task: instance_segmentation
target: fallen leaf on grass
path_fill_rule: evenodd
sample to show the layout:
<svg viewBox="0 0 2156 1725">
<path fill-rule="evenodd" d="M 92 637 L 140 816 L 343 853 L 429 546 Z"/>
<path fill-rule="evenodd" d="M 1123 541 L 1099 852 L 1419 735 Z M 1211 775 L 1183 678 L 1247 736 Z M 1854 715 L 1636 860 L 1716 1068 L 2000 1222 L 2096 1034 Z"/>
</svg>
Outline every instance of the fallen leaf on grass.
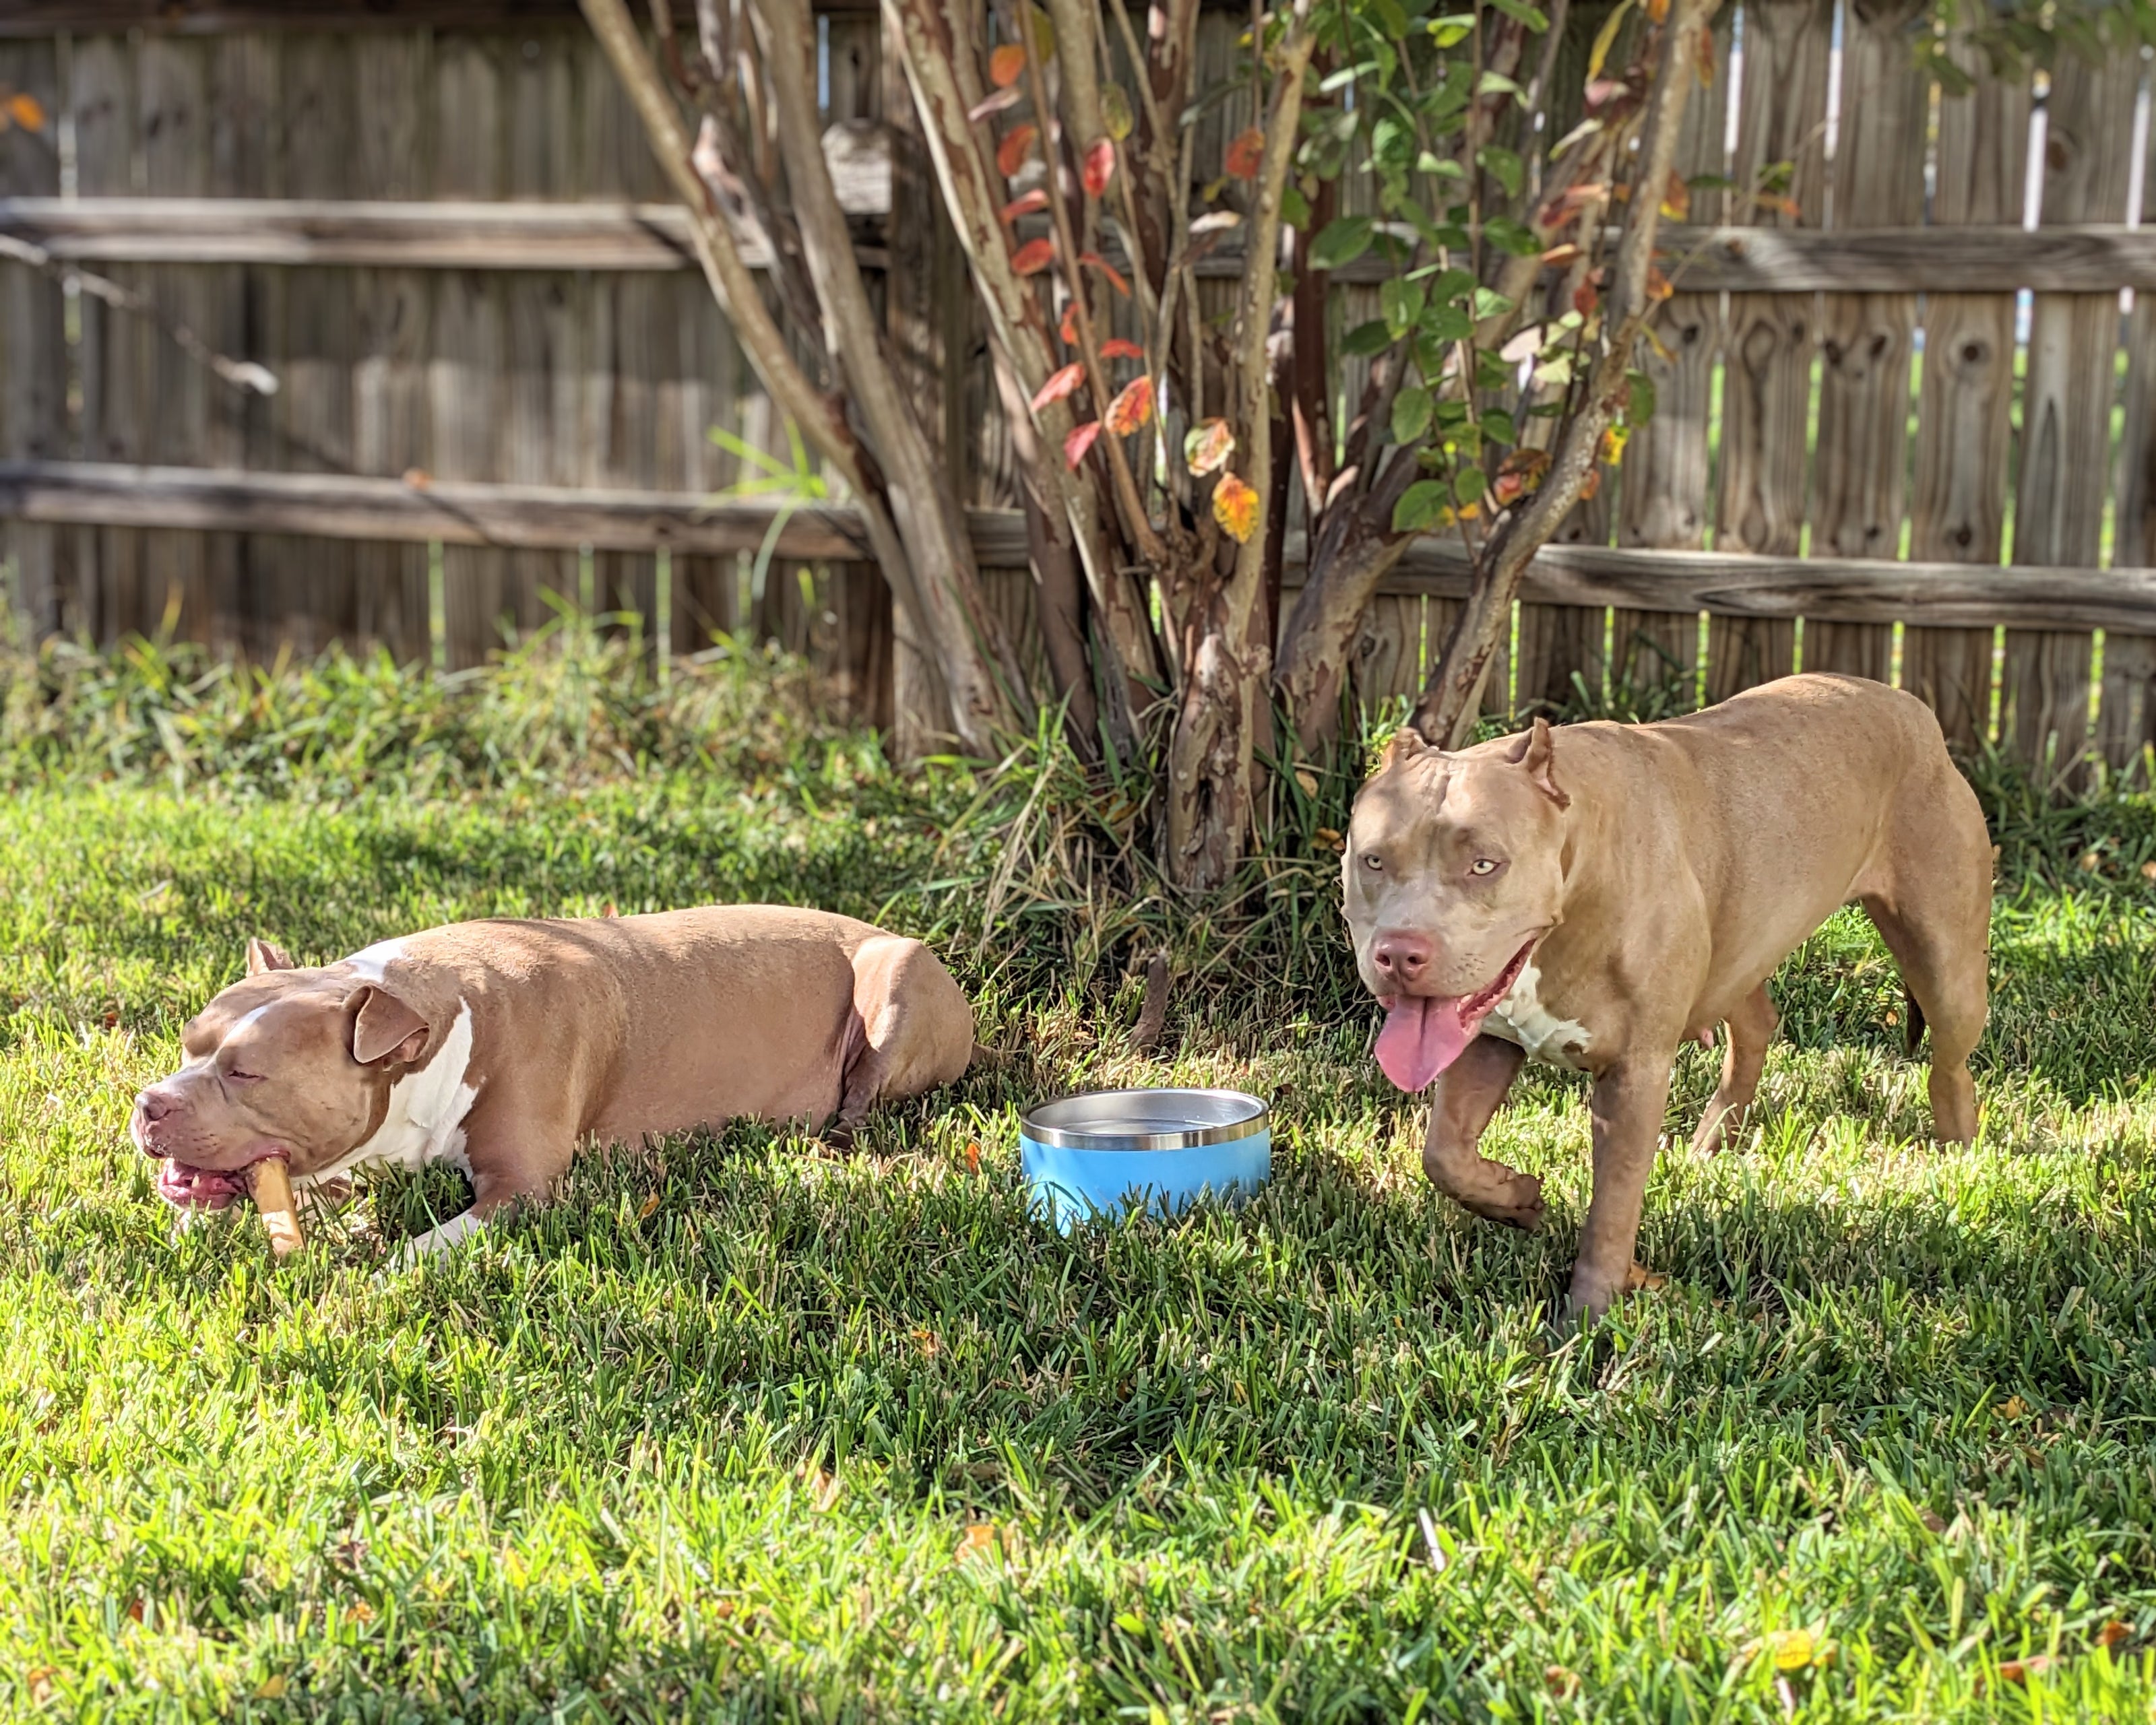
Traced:
<svg viewBox="0 0 2156 1725">
<path fill-rule="evenodd" d="M 2132 1632 L 2129 1625 L 2117 1620 L 2112 1620 L 2105 1624 L 2095 1637 L 2097 1646 L 2108 1649 L 2113 1647 L 2127 1639 Z"/>
<path fill-rule="evenodd" d="M 977 1174 L 980 1171 L 982 1162 L 982 1153 L 980 1144 L 976 1141 L 968 1141 L 964 1149 L 964 1154 L 969 1171 Z"/>
<path fill-rule="evenodd" d="M 1919 1518 L 1924 1527 L 1933 1534 L 1943 1534 L 1948 1523 L 1935 1512 L 1928 1507 L 1920 1511 Z"/>
<path fill-rule="evenodd" d="M 2022 1418 L 2030 1412 L 2029 1405 L 2017 1395 L 2010 1397 L 1999 1409 L 2000 1417 L 2010 1420 Z"/>
<path fill-rule="evenodd" d="M 2051 1656 L 2039 1655 L 2023 1659 L 2003 1661 L 1998 1670 L 2002 1682 L 2023 1683 L 2031 1677 L 2041 1675 L 2050 1671 L 2056 1662 Z"/>
<path fill-rule="evenodd" d="M 1313 833 L 1313 841 L 1317 847 L 1337 852 L 1344 848 L 1344 839 L 1338 831 L 1327 827 L 1317 827 Z"/>
<path fill-rule="evenodd" d="M 256 1699 L 274 1700 L 282 1698 L 287 1692 L 287 1679 L 281 1673 L 268 1678 L 253 1692 Z"/>
<path fill-rule="evenodd" d="M 57 1674 L 56 1668 L 43 1666 L 31 1668 L 25 1673 L 24 1682 L 33 1704 L 41 1705 L 49 1698 L 53 1690 L 53 1679 Z"/>
<path fill-rule="evenodd" d="M 1569 1700 L 1578 1690 L 1581 1680 L 1577 1673 L 1561 1665 L 1553 1664 L 1546 1666 L 1543 1675 L 1545 1686 L 1549 1693 L 1561 1701 Z"/>
<path fill-rule="evenodd" d="M 1763 1645 L 1778 1671 L 1793 1671 L 1802 1669 L 1811 1662 L 1814 1652 L 1814 1639 L 1809 1630 L 1798 1629 L 1773 1633 L 1764 1638 Z"/>
<path fill-rule="evenodd" d="M 660 1201 L 660 1194 L 654 1190 L 649 1194 L 639 1207 L 638 1214 L 639 1221 L 649 1220 L 658 1210 Z"/>
<path fill-rule="evenodd" d="M 993 1551 L 1000 1541 L 1000 1529 L 993 1523 L 978 1523 L 968 1524 L 959 1546 L 959 1555 L 963 1558 Z"/>
</svg>

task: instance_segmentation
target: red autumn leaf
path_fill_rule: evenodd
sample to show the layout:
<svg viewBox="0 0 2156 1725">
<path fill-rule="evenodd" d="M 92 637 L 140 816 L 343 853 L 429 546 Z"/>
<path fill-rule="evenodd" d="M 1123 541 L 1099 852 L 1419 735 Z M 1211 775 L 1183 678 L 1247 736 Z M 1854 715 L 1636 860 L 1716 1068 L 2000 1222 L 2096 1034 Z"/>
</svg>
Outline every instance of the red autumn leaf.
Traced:
<svg viewBox="0 0 2156 1725">
<path fill-rule="evenodd" d="M 1101 349 L 1101 356 L 1105 359 L 1122 358 L 1142 361 L 1144 357 L 1143 351 L 1136 344 L 1124 338 L 1112 338 L 1103 344 Z"/>
<path fill-rule="evenodd" d="M 1238 135 L 1229 145 L 1224 156 L 1224 171 L 1229 177 L 1246 180 L 1256 177 L 1262 165 L 1265 143 L 1264 133 L 1259 126 L 1252 125 Z"/>
<path fill-rule="evenodd" d="M 1052 402 L 1066 398 L 1084 381 L 1085 368 L 1082 363 L 1074 362 L 1061 368 L 1050 376 L 1032 399 L 1030 406 L 1036 412 Z"/>
<path fill-rule="evenodd" d="M 1086 252 L 1081 254 L 1079 261 L 1081 265 L 1090 266 L 1101 273 L 1119 294 L 1128 298 L 1131 291 L 1127 279 L 1097 253 Z"/>
<path fill-rule="evenodd" d="M 1060 325 L 1059 332 L 1063 341 L 1067 346 L 1075 347 L 1079 344 L 1079 335 L 1076 321 L 1077 311 L 1077 302 L 1074 299 L 1067 303 Z"/>
<path fill-rule="evenodd" d="M 1024 163 L 1037 135 L 1037 128 L 1029 122 L 1021 122 L 1005 134 L 998 145 L 996 160 L 1000 171 L 1006 177 L 1015 174 Z"/>
<path fill-rule="evenodd" d="M 1128 383 L 1111 402 L 1104 417 L 1107 429 L 1119 436 L 1128 436 L 1142 427 L 1151 418 L 1153 403 L 1152 384 L 1149 376 L 1142 376 Z"/>
<path fill-rule="evenodd" d="M 1224 473 L 1214 488 L 1211 509 L 1215 520 L 1239 545 L 1249 542 L 1258 524 L 1259 499 L 1255 490 L 1233 473 Z"/>
<path fill-rule="evenodd" d="M 1014 85 L 993 91 L 968 110 L 968 121 L 975 123 L 1017 105 L 1024 98 L 1023 92 Z"/>
<path fill-rule="evenodd" d="M 1575 289 L 1572 297 L 1573 309 L 1584 317 L 1590 315 L 1599 305 L 1599 291 L 1595 284 L 1590 280 L 1583 283 Z"/>
<path fill-rule="evenodd" d="M 1097 198 L 1103 195 L 1112 177 L 1116 165 L 1115 146 L 1111 140 L 1104 136 L 1086 149 L 1082 161 L 1081 181 L 1087 195 Z"/>
<path fill-rule="evenodd" d="M 1047 266 L 1054 257 L 1054 241 L 1044 237 L 1029 241 L 1018 248 L 1012 259 L 1014 268 L 1019 275 L 1029 275 L 1038 273 Z"/>
<path fill-rule="evenodd" d="M 1064 440 L 1064 453 L 1067 468 L 1075 470 L 1101 434 L 1102 428 L 1101 423 L 1096 420 L 1085 422 L 1075 427 Z"/>
<path fill-rule="evenodd" d="M 1008 44 L 995 48 L 990 58 L 991 82 L 998 89 L 1009 88 L 1016 84 L 1025 67 L 1026 55 L 1023 44 Z"/>
<path fill-rule="evenodd" d="M 1045 189 L 1037 187 L 1008 202 L 999 212 L 999 219 L 1006 224 L 1023 215 L 1046 209 L 1050 203 L 1049 195 Z"/>
</svg>

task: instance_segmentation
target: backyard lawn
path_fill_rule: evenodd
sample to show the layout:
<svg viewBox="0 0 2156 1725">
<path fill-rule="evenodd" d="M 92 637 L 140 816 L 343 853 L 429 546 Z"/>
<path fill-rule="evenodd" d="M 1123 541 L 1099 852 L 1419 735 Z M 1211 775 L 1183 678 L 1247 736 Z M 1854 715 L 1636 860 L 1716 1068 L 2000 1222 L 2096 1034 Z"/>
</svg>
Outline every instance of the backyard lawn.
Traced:
<svg viewBox="0 0 2156 1725">
<path fill-rule="evenodd" d="M 2004 816 L 1983 1141 L 1965 1151 L 1924 1143 L 1923 1067 L 1902 1057 L 1899 986 L 1868 924 L 1845 913 L 1794 958 L 1777 985 L 1785 1026 L 1742 1148 L 1711 1164 L 1671 1149 L 1652 1185 L 1640 1256 L 1669 1278 L 1588 1343 L 1544 1345 L 1588 1189 L 1581 1083 L 1531 1073 L 1495 1128 L 1496 1154 L 1552 1178 L 1552 1227 L 1532 1239 L 1464 1216 L 1420 1175 L 1417 1112 L 1378 1075 L 1327 900 L 1327 857 L 1286 841 L 1250 902 L 1304 894 L 1250 935 L 1158 905 L 1132 915 L 1046 893 L 1049 807 L 1013 773 L 893 781 L 862 737 L 783 713 L 746 672 L 726 699 L 651 692 L 631 726 L 607 691 L 555 679 L 537 702 L 470 683 L 446 719 L 417 675 L 222 690 L 145 668 L 79 666 L 36 702 L 18 665 L 0 765 L 0 1712 L 31 1717 L 1765 1718 L 2134 1717 L 2156 1713 L 2156 817 L 2146 799 Z M 385 1247 L 465 1200 L 454 1177 L 375 1179 L 300 1260 L 275 1271 L 252 1214 L 177 1236 L 123 1129 L 133 1091 L 175 1064 L 178 1027 L 266 934 L 313 963 L 436 921 L 750 898 L 821 903 L 934 938 L 976 1000 L 990 1057 L 956 1089 L 882 1113 L 848 1153 L 747 1126 L 581 1163 L 561 1203 L 411 1275 L 380 1276 Z M 1247 1210 L 1058 1236 L 1029 1221 L 1015 1185 L 1017 1108 L 1068 1088 L 1169 1081 L 1231 1084 L 1276 1099 L 1276 1180 Z M 1158 1057 L 1132 1052 L 1138 964 L 1159 934 L 1180 975 Z M 1688 1131 L 1717 1057 L 1687 1052 L 1670 1126 Z"/>
</svg>

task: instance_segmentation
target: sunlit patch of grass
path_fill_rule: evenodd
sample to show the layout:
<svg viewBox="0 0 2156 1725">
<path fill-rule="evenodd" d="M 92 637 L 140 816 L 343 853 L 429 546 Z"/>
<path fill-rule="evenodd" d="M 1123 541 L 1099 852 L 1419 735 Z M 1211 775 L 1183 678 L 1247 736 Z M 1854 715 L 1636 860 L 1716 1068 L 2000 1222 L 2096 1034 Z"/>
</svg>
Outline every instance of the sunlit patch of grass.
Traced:
<svg viewBox="0 0 2156 1725">
<path fill-rule="evenodd" d="M 1327 859 L 1299 827 L 1244 909 L 1086 903 L 1077 837 L 1114 838 L 1081 781 L 1057 779 L 996 925 L 978 920 L 997 842 L 1055 760 L 896 781 L 867 742 L 808 720 L 748 752 L 476 776 L 280 781 L 150 766 L 101 783 L 56 743 L 0 822 L 0 1711 L 90 1717 L 1785 1718 L 2142 1717 L 2156 1692 L 2156 1032 L 2146 804 L 2123 799 L 2061 811 L 1987 787 L 2003 847 L 1979 1144 L 1933 1145 L 1894 972 L 1861 914 L 1837 916 L 1776 979 L 1785 1028 L 1735 1146 L 1710 1162 L 1682 1149 L 1717 1063 L 1696 1048 L 1681 1060 L 1640 1250 L 1668 1284 L 1625 1303 L 1599 1339 L 1550 1351 L 1543 1339 L 1589 1191 L 1583 1081 L 1527 1072 L 1486 1147 L 1549 1181 L 1550 1226 L 1528 1237 L 1465 1217 L 1421 1177 L 1419 1109 L 1383 1082 L 1326 908 Z M 175 1236 L 122 1129 L 131 1091 L 174 1061 L 177 1026 L 266 932 L 321 960 L 405 928 L 465 916 L 762 898 L 825 903 L 936 935 L 976 999 L 992 1057 L 951 1091 L 882 1112 L 843 1157 L 801 1135 L 742 1125 L 581 1160 L 561 1200 L 413 1275 L 382 1275 L 382 1248 L 464 1201 L 455 1177 L 373 1178 L 300 1260 L 276 1269 L 246 1214 Z M 1246 1209 L 1055 1235 L 1029 1221 L 1016 1182 L 1015 1113 L 1038 1096 L 1089 1083 L 1231 1083 L 1276 1100 L 1276 1180 Z M 1179 977 L 1166 1042 L 1137 1052 L 1132 955 L 1170 944 Z"/>
</svg>

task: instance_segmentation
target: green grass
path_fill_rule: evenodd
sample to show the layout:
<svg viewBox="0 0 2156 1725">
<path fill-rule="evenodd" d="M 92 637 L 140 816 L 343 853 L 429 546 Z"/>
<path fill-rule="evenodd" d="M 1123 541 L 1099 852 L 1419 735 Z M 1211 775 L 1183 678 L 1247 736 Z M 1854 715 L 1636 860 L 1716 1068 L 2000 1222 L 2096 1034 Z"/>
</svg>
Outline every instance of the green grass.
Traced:
<svg viewBox="0 0 2156 1725">
<path fill-rule="evenodd" d="M 1964 1151 L 1925 1144 L 1922 1068 L 1900 1057 L 1894 973 L 1866 924 L 1838 917 L 1779 979 L 1785 1028 L 1743 1148 L 1709 1165 L 1671 1150 L 1652 1185 L 1641 1257 L 1671 1278 L 1589 1344 L 1544 1348 L 1588 1188 L 1580 1083 L 1531 1074 L 1493 1129 L 1495 1151 L 1551 1179 L 1553 1226 L 1532 1240 L 1463 1217 L 1421 1179 L 1414 1110 L 1379 1080 L 1322 894 L 1325 860 L 1282 837 L 1239 938 L 1221 914 L 1092 905 L 1052 855 L 1083 821 L 1039 774 L 887 775 L 868 743 L 785 707 L 760 671 L 662 703 L 619 665 L 562 709 L 562 667 L 334 697 L 343 671 L 203 691 L 214 714 L 175 760 L 155 716 L 187 711 L 151 667 L 77 664 L 80 689 L 14 683 L 0 857 L 0 1705 L 7 1717 L 1378 1719 L 2135 1718 L 2156 1698 L 2156 961 L 2155 815 L 2145 800 L 2060 808 L 1987 779 L 2003 854 L 1984 1142 Z M 454 1178 L 376 1179 L 299 1262 L 275 1271 L 248 1220 L 174 1235 L 122 1129 L 132 1089 L 173 1063 L 177 1027 L 266 932 L 312 960 L 449 917 L 762 897 L 829 903 L 934 934 L 974 994 L 993 1057 L 953 1091 L 882 1113 L 849 1154 L 746 1126 L 581 1163 L 560 1203 L 413 1276 L 377 1277 L 384 1246 L 464 1200 Z M 1055 1236 L 1028 1221 L 1015 1184 L 1015 1108 L 1075 1085 L 1230 1082 L 1276 1099 L 1276 1179 L 1246 1210 Z M 1165 937 L 1184 976 L 1161 1058 L 1132 1057 L 1133 955 Z M 1697 1050 L 1681 1067 L 1671 1126 L 1688 1127 L 1713 1077 Z M 423 714 L 439 745 L 377 721 L 389 709 Z"/>
</svg>

